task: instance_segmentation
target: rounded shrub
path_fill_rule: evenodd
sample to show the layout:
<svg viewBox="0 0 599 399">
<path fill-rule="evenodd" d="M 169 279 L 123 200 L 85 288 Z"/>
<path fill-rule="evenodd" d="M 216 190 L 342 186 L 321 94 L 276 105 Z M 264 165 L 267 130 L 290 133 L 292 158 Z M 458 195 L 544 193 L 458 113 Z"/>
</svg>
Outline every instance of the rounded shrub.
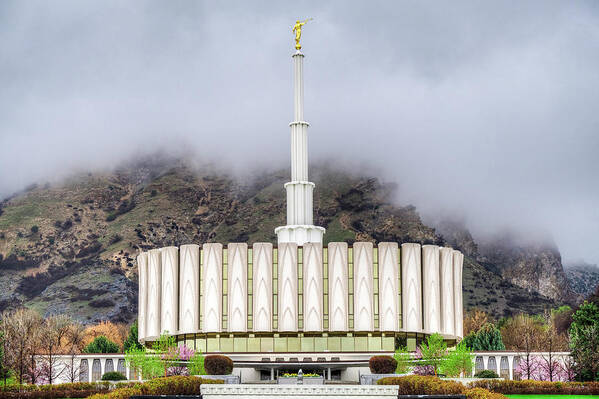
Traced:
<svg viewBox="0 0 599 399">
<path fill-rule="evenodd" d="M 228 375 L 232 373 L 233 367 L 233 361 L 229 357 L 221 355 L 210 355 L 205 357 L 204 362 L 204 367 L 207 375 Z"/>
<path fill-rule="evenodd" d="M 115 371 L 110 371 L 112 372 L 107 372 L 103 374 L 101 379 L 104 381 L 116 381 L 127 380 L 126 376 L 119 372 Z"/>
<path fill-rule="evenodd" d="M 474 376 L 478 378 L 499 378 L 498 374 L 495 371 L 491 370 L 481 370 L 477 372 L 476 372 Z"/>
<path fill-rule="evenodd" d="M 369 363 L 369 368 L 373 374 L 390 374 L 394 373 L 397 367 L 397 361 L 393 357 L 389 356 L 382 355 L 380 356 L 374 356 L 370 358 Z"/>
</svg>

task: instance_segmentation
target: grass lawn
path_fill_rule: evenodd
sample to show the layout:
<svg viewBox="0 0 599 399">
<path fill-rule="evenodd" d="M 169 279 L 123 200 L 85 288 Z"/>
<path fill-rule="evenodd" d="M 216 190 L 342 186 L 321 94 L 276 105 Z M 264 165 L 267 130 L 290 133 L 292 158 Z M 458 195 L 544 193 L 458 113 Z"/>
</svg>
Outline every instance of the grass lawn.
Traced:
<svg viewBox="0 0 599 399">
<path fill-rule="evenodd" d="M 599 398 L 599 395 L 574 395 L 562 394 L 564 395 L 556 394 L 511 394 L 505 395 L 509 398 L 514 399 L 556 399 L 554 398 L 563 399 L 584 399 Z"/>
</svg>

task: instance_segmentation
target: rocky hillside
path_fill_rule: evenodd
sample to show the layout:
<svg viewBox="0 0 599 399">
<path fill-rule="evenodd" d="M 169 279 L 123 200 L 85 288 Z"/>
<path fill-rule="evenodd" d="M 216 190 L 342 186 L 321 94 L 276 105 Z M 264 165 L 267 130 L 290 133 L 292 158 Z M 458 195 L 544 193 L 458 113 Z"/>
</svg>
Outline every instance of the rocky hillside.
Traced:
<svg viewBox="0 0 599 399">
<path fill-rule="evenodd" d="M 577 262 L 572 262 L 564 265 L 565 273 L 574 292 L 583 298 L 587 298 L 599 288 L 599 266 L 590 264 L 583 261 L 579 261 Z"/>
<path fill-rule="evenodd" d="M 284 223 L 285 211 L 283 184 L 287 179 L 289 171 L 264 173 L 248 181 L 211 168 L 192 168 L 179 159 L 149 162 L 139 162 L 111 173 L 77 176 L 59 185 L 31 186 L 25 191 L 3 201 L 0 206 L 0 310 L 24 304 L 45 314 L 67 313 L 87 323 L 100 320 L 129 321 L 136 315 L 137 278 L 134 257 L 140 249 L 188 243 L 275 241 L 274 228 Z M 369 177 L 359 176 L 321 165 L 310 171 L 317 186 L 315 194 L 315 223 L 327 228 L 326 241 L 354 241 L 358 240 L 412 242 L 456 245 L 465 252 L 464 301 L 466 308 L 479 307 L 498 317 L 519 312 L 536 313 L 564 302 L 555 292 L 569 289 L 550 279 L 522 288 L 502 272 L 514 259 L 509 246 L 497 256 L 481 255 L 475 242 L 467 231 L 444 228 L 435 229 L 424 224 L 414 206 L 393 206 L 390 201 L 395 187 Z M 540 250 L 539 257 L 547 256 Z"/>
</svg>

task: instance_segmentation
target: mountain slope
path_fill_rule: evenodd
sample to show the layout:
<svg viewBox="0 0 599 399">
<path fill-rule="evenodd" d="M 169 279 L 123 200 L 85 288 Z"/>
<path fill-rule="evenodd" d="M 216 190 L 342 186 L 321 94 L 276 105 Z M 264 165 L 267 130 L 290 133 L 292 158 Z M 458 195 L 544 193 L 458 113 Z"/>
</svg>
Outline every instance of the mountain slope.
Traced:
<svg viewBox="0 0 599 399">
<path fill-rule="evenodd" d="M 274 228 L 285 223 L 285 209 L 283 185 L 289 175 L 287 171 L 263 173 L 248 181 L 208 167 L 193 170 L 182 160 L 163 160 L 151 162 L 145 161 L 123 167 L 113 173 L 78 176 L 60 185 L 32 186 L 28 190 L 2 202 L 0 209 L 0 309 L 22 304 L 40 310 L 43 314 L 68 313 L 84 322 L 93 322 L 106 319 L 121 321 L 134 319 L 136 311 L 137 278 L 134 258 L 138 250 L 186 243 L 275 241 Z M 315 223 L 327 228 L 324 242 L 357 240 L 411 242 L 444 245 L 447 240 L 437 230 L 424 224 L 414 206 L 394 206 L 391 201 L 394 186 L 381 183 L 376 179 L 356 175 L 321 165 L 312 171 L 315 187 Z M 516 286 L 501 276 L 501 266 L 479 263 L 474 240 L 456 245 L 466 253 L 464 273 L 464 303 L 466 308 L 479 307 L 498 317 L 519 312 L 537 313 L 562 302 Z"/>
</svg>

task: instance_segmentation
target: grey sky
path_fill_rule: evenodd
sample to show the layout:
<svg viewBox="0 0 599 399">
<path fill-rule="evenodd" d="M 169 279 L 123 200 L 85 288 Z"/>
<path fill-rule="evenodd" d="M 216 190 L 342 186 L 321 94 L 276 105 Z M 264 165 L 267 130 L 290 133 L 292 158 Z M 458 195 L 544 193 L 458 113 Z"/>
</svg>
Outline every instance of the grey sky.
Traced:
<svg viewBox="0 0 599 399">
<path fill-rule="evenodd" d="M 398 202 L 415 204 L 427 215 L 450 212 L 464 216 L 472 229 L 480 234 L 511 226 L 526 231 L 549 230 L 566 259 L 582 258 L 599 263 L 599 5 L 596 1 L 448 2 L 315 2 L 75 1 L 2 1 L 0 5 L 0 197 L 33 182 L 56 178 L 74 170 L 111 166 L 129 157 L 164 149 L 196 152 L 201 160 L 223 160 L 239 169 L 255 166 L 285 167 L 288 160 L 288 124 L 291 119 L 291 27 L 296 17 L 315 17 L 304 31 L 306 118 L 310 123 L 311 159 L 335 158 L 357 167 L 368 165 L 381 171 L 383 178 L 399 183 Z"/>
</svg>

